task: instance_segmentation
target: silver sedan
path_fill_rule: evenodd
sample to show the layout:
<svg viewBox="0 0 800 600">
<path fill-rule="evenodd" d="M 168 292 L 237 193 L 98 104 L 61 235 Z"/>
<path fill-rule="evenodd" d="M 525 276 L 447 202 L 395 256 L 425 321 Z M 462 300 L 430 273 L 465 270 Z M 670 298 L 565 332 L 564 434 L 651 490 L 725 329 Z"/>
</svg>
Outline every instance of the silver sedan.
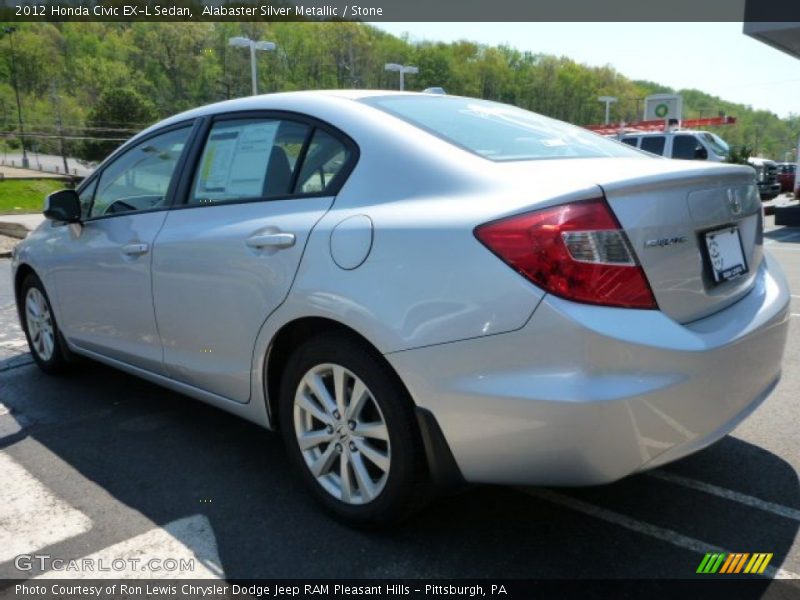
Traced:
<svg viewBox="0 0 800 600">
<path fill-rule="evenodd" d="M 321 504 L 338 517 L 361 526 L 397 521 L 421 506 L 434 490 L 463 482 L 580 486 L 608 482 L 681 458 L 718 440 L 761 404 L 779 380 L 791 297 L 779 266 L 763 249 L 761 203 L 751 167 L 666 160 L 524 110 L 483 100 L 430 94 L 341 91 L 277 94 L 221 103 L 182 113 L 145 130 L 112 154 L 78 189 L 53 193 L 45 202 L 46 221 L 17 247 L 12 262 L 20 315 L 34 358 L 49 374 L 65 371 L 79 354 L 118 368 L 282 432 L 290 459 Z"/>
</svg>

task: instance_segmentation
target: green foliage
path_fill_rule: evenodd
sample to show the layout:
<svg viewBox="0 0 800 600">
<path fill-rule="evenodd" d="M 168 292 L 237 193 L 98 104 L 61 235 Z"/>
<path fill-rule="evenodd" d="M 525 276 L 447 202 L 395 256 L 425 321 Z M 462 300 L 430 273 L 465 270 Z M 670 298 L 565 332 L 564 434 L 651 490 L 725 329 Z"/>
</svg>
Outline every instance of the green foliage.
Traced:
<svg viewBox="0 0 800 600">
<path fill-rule="evenodd" d="M 580 125 L 601 123 L 605 114 L 599 95 L 614 95 L 620 100 L 612 106 L 612 120 L 630 122 L 640 119 L 646 95 L 677 91 L 683 95 L 685 118 L 716 116 L 721 113 L 737 117 L 737 125 L 714 128 L 716 132 L 734 146 L 748 145 L 754 154 L 782 160 L 789 154 L 792 158 L 800 130 L 800 114 L 783 120 L 769 112 L 726 101 L 697 90 L 674 90 L 654 82 L 629 80 L 611 66 L 589 67 L 569 59 L 501 46 L 490 47 L 464 40 L 451 43 L 429 42 L 412 43 L 366 24 L 334 22 L 116 23 L 69 22 L 65 23 L 19 23 L 13 38 L 26 127 L 38 152 L 58 153 L 56 109 L 60 109 L 67 133 L 76 138 L 67 140 L 68 151 L 96 159 L 118 142 L 77 139 L 87 137 L 127 137 L 146 123 L 206 103 L 250 94 L 249 52 L 228 45 L 228 38 L 240 35 L 277 42 L 277 52 L 258 52 L 259 90 L 265 93 L 306 89 L 353 88 L 398 89 L 398 74 L 384 71 L 385 62 L 416 64 L 421 72 L 406 78 L 407 90 L 442 85 L 449 93 L 496 99 Z M 11 59 L 9 35 L 0 37 L 0 131 L 17 131 L 16 105 L 11 84 Z M 131 104 L 126 110 L 112 100 L 124 93 Z M 109 123 L 119 130 L 110 136 Z"/>
<path fill-rule="evenodd" d="M 66 187 L 64 182 L 52 179 L 22 180 L 18 179 L 5 179 L 0 181 L 0 214 L 17 214 L 37 212 L 42 210 L 45 196 L 52 192 Z"/>
<path fill-rule="evenodd" d="M 119 145 L 120 129 L 127 126 L 142 127 L 156 120 L 158 114 L 152 102 L 134 89 L 130 87 L 109 88 L 103 92 L 97 102 L 88 113 L 87 124 L 93 134 L 99 138 L 88 140 L 84 143 L 81 157 L 90 160 L 98 161 L 105 157 Z M 107 141 L 101 138 L 112 138 Z"/>
<path fill-rule="evenodd" d="M 744 144 L 739 146 L 731 146 L 729 154 L 725 162 L 733 164 L 751 164 L 747 161 L 752 155 L 752 149 Z"/>
</svg>

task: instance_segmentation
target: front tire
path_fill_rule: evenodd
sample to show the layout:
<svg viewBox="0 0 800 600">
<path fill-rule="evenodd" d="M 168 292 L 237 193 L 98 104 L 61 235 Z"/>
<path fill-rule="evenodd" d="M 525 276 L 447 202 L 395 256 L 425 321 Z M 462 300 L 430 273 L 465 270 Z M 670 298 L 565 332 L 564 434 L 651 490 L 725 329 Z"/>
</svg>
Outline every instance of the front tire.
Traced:
<svg viewBox="0 0 800 600">
<path fill-rule="evenodd" d="M 283 376 L 279 400 L 279 416 L 282 433 L 289 455 L 317 500 L 336 517 L 356 526 L 372 526 L 392 524 L 412 514 L 427 498 L 429 488 L 422 444 L 413 411 L 413 404 L 399 380 L 382 358 L 360 341 L 344 335 L 323 334 L 308 341 L 298 348 L 290 358 Z"/>
<path fill-rule="evenodd" d="M 48 374 L 59 374 L 65 372 L 69 366 L 67 359 L 68 352 L 54 316 L 49 298 L 39 278 L 35 274 L 31 273 L 24 278 L 19 294 L 20 312 L 23 328 L 32 355 L 38 366 Z"/>
</svg>

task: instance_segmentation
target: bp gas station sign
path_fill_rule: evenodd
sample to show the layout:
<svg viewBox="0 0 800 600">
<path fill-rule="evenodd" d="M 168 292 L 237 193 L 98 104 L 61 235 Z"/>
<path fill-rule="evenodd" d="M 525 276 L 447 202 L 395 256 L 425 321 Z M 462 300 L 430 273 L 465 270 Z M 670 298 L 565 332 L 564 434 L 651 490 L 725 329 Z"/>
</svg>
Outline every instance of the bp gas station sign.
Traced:
<svg viewBox="0 0 800 600">
<path fill-rule="evenodd" d="M 661 119 L 666 120 L 673 119 L 680 120 L 682 117 L 682 99 L 680 95 L 672 94 L 657 94 L 646 97 L 645 101 L 645 109 L 644 120 L 654 120 Z"/>
</svg>

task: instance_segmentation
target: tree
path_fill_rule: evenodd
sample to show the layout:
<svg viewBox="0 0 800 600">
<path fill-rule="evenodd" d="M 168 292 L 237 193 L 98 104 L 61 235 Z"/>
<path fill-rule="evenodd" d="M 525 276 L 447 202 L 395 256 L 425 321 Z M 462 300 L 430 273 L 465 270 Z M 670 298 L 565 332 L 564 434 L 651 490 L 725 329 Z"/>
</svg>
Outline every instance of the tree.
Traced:
<svg viewBox="0 0 800 600">
<path fill-rule="evenodd" d="M 150 100 L 131 88 L 127 87 L 109 89 L 102 93 L 95 106 L 90 110 L 87 121 L 87 130 L 92 133 L 92 137 L 110 139 L 90 139 L 83 144 L 81 158 L 94 161 L 101 160 L 118 146 L 122 138 L 129 137 L 119 130 L 140 128 L 153 122 L 159 117 L 154 105 Z"/>
<path fill-rule="evenodd" d="M 65 139 L 75 152 L 98 159 L 119 142 L 107 138 L 125 138 L 147 122 L 218 100 L 250 95 L 250 53 L 228 45 L 229 37 L 243 36 L 277 42 L 277 52 L 258 53 L 259 91 L 268 92 L 347 87 L 398 89 L 398 74 L 384 71 L 385 62 L 419 66 L 419 73 L 405 80 L 409 91 L 442 85 L 448 93 L 502 101 L 582 126 L 603 121 L 603 105 L 596 99 L 603 94 L 618 97 L 611 118 L 628 122 L 640 120 L 644 97 L 654 93 L 680 93 L 683 97 L 683 116 L 687 119 L 725 114 L 736 117 L 737 124 L 711 128 L 733 146 L 746 145 L 759 155 L 780 159 L 793 155 L 800 131 L 800 117 L 780 118 L 773 113 L 730 102 L 697 90 L 674 90 L 655 82 L 629 80 L 610 66 L 590 67 L 567 58 L 462 40 L 454 42 L 413 42 L 409 36 L 394 36 L 368 24 L 336 22 L 246 22 L 200 23 L 116 22 L 112 23 L 71 21 L 62 23 L 20 23 L 14 36 L 15 60 L 27 139 L 42 151 L 56 152 L 60 129 L 52 97 L 52 81 L 56 81 Z M 10 39 L 0 39 L 0 135 L 10 144 L 18 143 L 16 108 L 11 80 Z M 105 137 L 98 142 L 80 141 L 86 137 Z"/>
</svg>

